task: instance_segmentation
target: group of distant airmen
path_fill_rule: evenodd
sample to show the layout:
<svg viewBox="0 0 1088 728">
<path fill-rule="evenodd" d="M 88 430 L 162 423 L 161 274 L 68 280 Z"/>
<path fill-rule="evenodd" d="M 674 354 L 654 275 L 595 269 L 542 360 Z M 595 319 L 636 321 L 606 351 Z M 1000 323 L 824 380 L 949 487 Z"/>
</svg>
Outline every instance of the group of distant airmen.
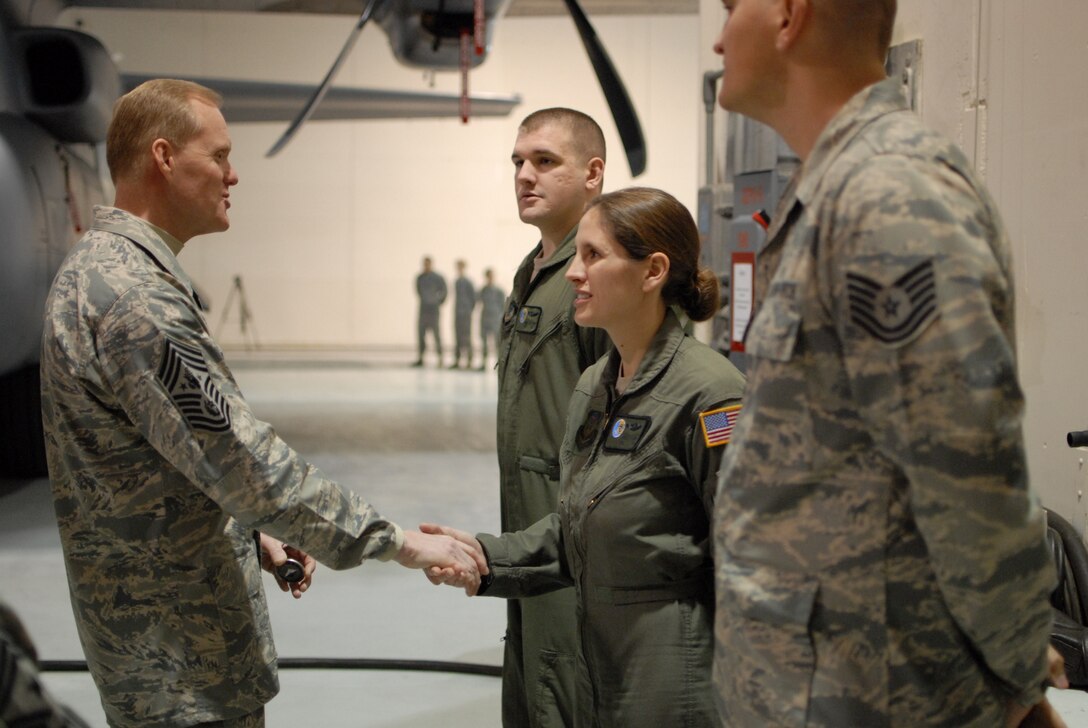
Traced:
<svg viewBox="0 0 1088 728">
<path fill-rule="evenodd" d="M 454 354 L 450 369 L 473 369 L 474 349 L 472 342 L 472 315 L 478 304 L 480 308 L 478 323 L 480 343 L 480 361 L 477 371 L 485 371 L 489 355 L 493 351 L 497 353 L 506 293 L 495 284 L 494 271 L 490 267 L 484 271 L 484 282 L 478 291 L 466 273 L 467 263 L 460 258 L 456 263 L 457 274 L 454 284 Z M 433 339 L 438 368 L 443 367 L 443 348 L 441 332 L 440 308 L 447 299 L 448 290 L 445 278 L 433 268 L 433 258 L 424 256 L 422 270 L 416 278 L 416 292 L 419 300 L 418 323 L 418 356 L 412 366 L 423 367 L 426 348 L 426 337 L 429 332 Z"/>
</svg>

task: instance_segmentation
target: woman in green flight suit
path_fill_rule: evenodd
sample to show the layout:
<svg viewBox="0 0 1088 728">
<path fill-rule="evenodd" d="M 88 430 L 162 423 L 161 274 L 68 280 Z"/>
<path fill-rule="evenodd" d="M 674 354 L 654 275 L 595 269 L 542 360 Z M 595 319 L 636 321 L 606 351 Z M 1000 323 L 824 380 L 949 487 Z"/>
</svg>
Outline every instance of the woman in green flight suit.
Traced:
<svg viewBox="0 0 1088 728">
<path fill-rule="evenodd" d="M 688 335 L 671 307 L 679 307 L 694 321 L 706 320 L 718 309 L 718 281 L 711 271 L 698 268 L 699 234 L 689 212 L 669 194 L 648 188 L 631 188 L 600 196 L 589 206 L 577 230 L 576 252 L 566 276 L 575 290 L 575 322 L 607 330 L 615 349 L 583 373 L 572 396 L 561 455 L 560 510 L 523 531 L 497 537 L 429 526 L 485 549 L 491 571 L 478 593 L 507 598 L 522 598 L 573 585 L 577 596 L 581 649 L 578 674 L 578 727 L 720 726 L 712 695 L 713 585 L 709 530 L 719 462 L 740 407 L 744 378 L 728 360 Z"/>
</svg>

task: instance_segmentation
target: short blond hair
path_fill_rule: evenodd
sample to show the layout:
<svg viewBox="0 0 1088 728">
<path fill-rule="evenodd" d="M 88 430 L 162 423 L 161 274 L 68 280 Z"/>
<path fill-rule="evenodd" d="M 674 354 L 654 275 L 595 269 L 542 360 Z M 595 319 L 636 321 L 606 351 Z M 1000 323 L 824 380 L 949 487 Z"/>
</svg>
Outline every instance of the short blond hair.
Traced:
<svg viewBox="0 0 1088 728">
<path fill-rule="evenodd" d="M 192 111 L 190 101 L 195 99 L 219 108 L 223 102 L 220 94 L 197 83 L 176 79 L 154 79 L 145 82 L 123 96 L 115 103 L 113 115 L 107 132 L 106 149 L 107 164 L 114 183 L 138 170 L 141 159 L 149 150 L 155 139 L 162 138 L 178 146 L 183 145 L 200 131 L 200 125 Z"/>
<path fill-rule="evenodd" d="M 519 131 L 532 132 L 547 126 L 560 126 L 569 132 L 571 145 L 578 155 L 582 164 L 595 157 L 606 161 L 606 146 L 603 132 L 595 120 L 585 113 L 567 108 L 556 107 L 538 110 L 526 117 L 519 126 Z"/>
</svg>

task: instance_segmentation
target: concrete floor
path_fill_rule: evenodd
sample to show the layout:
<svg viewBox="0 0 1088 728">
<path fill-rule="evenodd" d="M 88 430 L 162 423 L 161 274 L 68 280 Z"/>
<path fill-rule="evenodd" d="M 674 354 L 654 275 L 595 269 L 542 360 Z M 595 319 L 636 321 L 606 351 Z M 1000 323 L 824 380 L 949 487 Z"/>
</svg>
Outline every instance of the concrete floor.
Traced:
<svg viewBox="0 0 1088 728">
<path fill-rule="evenodd" d="M 475 531 L 499 528 L 495 442 L 496 374 L 345 363 L 295 365 L 263 358 L 257 363 L 235 363 L 233 372 L 256 415 L 274 424 L 285 440 L 332 478 L 363 495 L 382 513 L 411 529 L 426 519 Z M 277 647 L 281 657 L 342 657 L 456 661 L 500 666 L 506 609 L 501 599 L 467 599 L 460 590 L 432 586 L 420 572 L 374 561 L 352 571 L 336 572 L 318 567 L 313 588 L 298 602 L 278 591 L 269 576 L 266 586 Z M 267 707 L 269 728 L 404 728 L 439 722 L 446 728 L 485 728 L 499 725 L 500 682 L 496 677 L 407 671 L 283 670 L 280 693 Z M 3 596 L 23 618 L 43 660 L 83 659 L 71 611 L 47 481 L 0 483 L 0 491 L 16 490 L 0 499 L 0 573 L 6 574 Z M 106 725 L 94 686 L 87 673 L 47 673 L 46 686 L 97 728 Z"/>
<path fill-rule="evenodd" d="M 494 448 L 495 373 L 417 369 L 391 364 L 366 364 L 351 360 L 298 362 L 267 355 L 252 355 L 234 362 L 234 374 L 256 415 L 274 424 L 284 439 L 333 478 L 365 496 L 383 513 L 409 528 L 426 519 L 474 531 L 498 529 L 497 476 Z M 269 577 L 266 587 L 280 657 L 349 657 L 456 661 L 501 665 L 505 607 L 500 599 L 467 599 L 461 591 L 431 586 L 420 573 L 390 564 L 372 563 L 348 572 L 318 569 L 313 589 L 298 602 L 279 592 Z M 487 728 L 499 725 L 500 681 L 494 677 L 406 671 L 282 670 L 280 694 L 267 707 L 269 728 L 405 728 L 436 723 L 448 728 Z M 3 597 L 18 611 L 45 660 L 82 660 L 71 612 L 47 482 L 41 480 L 22 483 L 0 481 L 0 492 L 14 491 L 0 499 L 0 572 L 5 575 Z M 47 673 L 46 686 L 97 728 L 106 726 L 93 683 L 85 673 Z M 1088 693 L 1050 691 L 1070 728 L 1088 728 Z"/>
</svg>

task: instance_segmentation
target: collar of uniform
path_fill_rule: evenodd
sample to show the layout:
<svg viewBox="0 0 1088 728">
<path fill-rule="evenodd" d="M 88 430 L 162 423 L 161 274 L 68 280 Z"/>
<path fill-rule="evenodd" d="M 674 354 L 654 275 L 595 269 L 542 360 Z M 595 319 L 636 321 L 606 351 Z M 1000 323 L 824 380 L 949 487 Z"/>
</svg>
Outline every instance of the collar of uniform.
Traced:
<svg viewBox="0 0 1088 728">
<path fill-rule="evenodd" d="M 184 245 L 167 231 L 147 221 L 142 221 L 155 232 L 168 247 L 175 258 L 179 255 Z"/>
<path fill-rule="evenodd" d="M 122 209 L 106 206 L 94 206 L 95 219 L 92 229 L 108 232 L 127 238 L 141 246 L 158 264 L 186 286 L 190 294 L 195 296 L 194 286 L 180 264 L 173 249 L 174 245 L 180 251 L 182 244 L 167 232 L 136 216 Z"/>
<path fill-rule="evenodd" d="M 796 198 L 806 205 L 813 199 L 828 170 L 843 150 L 865 127 L 878 118 L 892 112 L 910 109 L 895 78 L 888 78 L 859 91 L 837 113 L 819 136 L 808 158 L 799 171 L 796 189 Z"/>
<path fill-rule="evenodd" d="M 552 254 L 540 267 L 540 271 L 542 271 L 568 261 L 573 255 L 575 251 L 574 241 L 578 228 L 577 224 L 568 234 Z M 538 247 L 533 254 L 537 254 L 540 247 L 538 243 Z"/>
<path fill-rule="evenodd" d="M 667 307 L 664 319 L 640 364 L 638 370 L 623 394 L 630 394 L 649 384 L 670 364 L 686 334 L 681 322 L 671 307 Z M 621 357 L 613 346 L 602 379 L 609 385 L 614 386 L 618 376 Z"/>
<path fill-rule="evenodd" d="M 798 175 L 794 175 L 789 182 L 780 199 L 773 214 L 769 228 L 759 248 L 761 254 L 764 249 L 768 248 L 777 237 L 779 232 L 793 215 L 793 208 L 801 204 L 798 200 L 796 192 L 798 183 Z"/>
<path fill-rule="evenodd" d="M 855 94 L 832 119 L 819 136 L 807 160 L 792 178 L 778 203 L 761 249 L 769 246 L 776 238 L 779 232 L 790 220 L 795 218 L 799 207 L 805 205 L 815 197 L 829 167 L 833 164 L 847 144 L 872 121 L 890 112 L 910 109 L 896 79 L 890 78 L 867 87 Z"/>
</svg>

